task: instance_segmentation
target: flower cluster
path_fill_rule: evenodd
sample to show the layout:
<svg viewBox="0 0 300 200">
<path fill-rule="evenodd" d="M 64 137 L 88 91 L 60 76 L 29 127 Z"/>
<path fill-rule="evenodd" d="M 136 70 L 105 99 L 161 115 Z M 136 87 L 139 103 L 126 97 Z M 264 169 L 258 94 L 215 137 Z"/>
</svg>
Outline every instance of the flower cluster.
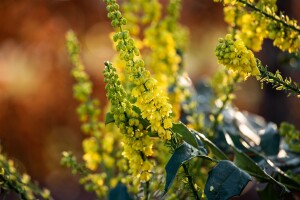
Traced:
<svg viewBox="0 0 300 200">
<path fill-rule="evenodd" d="M 239 1 L 237 0 L 214 0 L 214 2 L 221 2 L 225 5 L 234 5 L 238 4 Z M 253 3 L 255 1 L 253 0 L 244 0 L 249 3 Z"/>
<path fill-rule="evenodd" d="M 158 23 L 154 23 L 145 30 L 145 34 L 144 45 L 150 49 L 149 62 L 147 62 L 148 66 L 153 73 L 154 77 L 158 82 L 158 87 L 164 91 L 165 93 L 169 93 L 170 102 L 172 105 L 175 120 L 179 120 L 180 110 L 180 103 L 184 97 L 182 97 L 181 89 L 178 87 L 178 83 L 176 83 L 177 76 L 180 76 L 179 73 L 180 66 L 182 62 L 181 56 L 178 52 L 184 49 L 187 43 L 186 38 L 187 33 L 185 29 L 178 24 L 178 19 L 181 7 L 181 0 L 170 0 L 166 10 L 167 12 L 164 18 L 159 21 Z"/>
<path fill-rule="evenodd" d="M 229 69 L 237 72 L 241 74 L 240 75 L 246 79 L 249 75 L 251 75 L 255 76 L 259 75 L 259 71 L 256 62 L 255 58 L 252 52 L 246 48 L 242 40 L 240 39 L 233 40 L 232 36 L 233 35 L 227 34 L 224 40 L 223 38 L 219 39 L 219 43 L 216 48 L 215 52 L 219 63 L 224 65 L 225 66 Z"/>
<path fill-rule="evenodd" d="M 98 197 L 103 197 L 107 195 L 108 189 L 108 188 L 104 181 L 107 177 L 107 174 L 105 173 L 98 173 L 94 174 L 90 173 L 80 179 L 80 184 L 83 184 L 86 191 L 92 192 L 94 191 Z"/>
<path fill-rule="evenodd" d="M 122 8 L 124 15 L 124 16 L 127 20 L 126 28 L 132 35 L 137 36 L 140 32 L 140 25 L 145 25 L 151 23 L 155 23 L 160 19 L 161 15 L 161 5 L 158 0 L 146 1 L 148 0 L 128 0 L 130 1 L 126 1 L 122 4 Z"/>
<path fill-rule="evenodd" d="M 238 0 L 234 1 L 230 0 L 226 0 L 222 1 L 226 6 L 224 8 L 225 20 L 232 26 L 238 29 L 237 33 L 244 42 L 247 47 L 255 51 L 260 51 L 263 40 L 266 38 L 273 40 L 273 44 L 283 50 L 291 52 L 297 52 L 300 47 L 300 28 L 295 20 L 291 20 L 288 16 L 282 15 L 276 15 L 277 8 L 276 4 L 276 0 L 267 0 L 259 1 L 255 4 L 250 1 Z M 250 12 L 245 8 L 245 4 L 251 8 L 255 10 Z"/>
<path fill-rule="evenodd" d="M 123 12 L 124 18 L 125 16 L 127 22 L 124 27 L 127 31 L 126 32 L 130 32 L 131 36 L 134 40 L 135 44 L 138 49 L 143 49 L 145 46 L 143 40 L 144 33 L 145 32 L 141 33 L 140 27 L 150 26 L 150 24 L 157 23 L 161 16 L 161 5 L 158 0 L 147 1 L 143 0 L 130 0 L 122 2 L 121 8 Z M 128 82 L 126 82 L 126 75 L 125 70 L 126 62 L 123 60 L 116 53 L 112 60 L 113 65 L 116 66 L 120 81 L 123 83 L 126 89 L 130 89 Z M 113 43 L 116 39 L 115 32 L 113 32 L 109 35 Z M 116 50 L 116 46 L 114 42 L 114 47 Z"/>
<path fill-rule="evenodd" d="M 90 169 L 91 170 L 96 170 L 101 161 L 101 157 L 99 154 L 99 147 L 95 138 L 94 137 L 90 137 L 84 140 L 83 141 L 83 148 L 84 152 L 86 152 L 83 156 L 83 158 L 86 162 L 86 167 Z"/>
<path fill-rule="evenodd" d="M 12 160 L 8 160 L 0 151 L 0 180 L 1 196 L 7 194 L 5 193 L 13 192 L 20 196 L 18 197 L 21 199 L 28 200 L 41 199 L 39 198 L 46 199 L 53 199 L 50 194 L 50 191 L 47 189 L 41 189 L 37 184 L 32 181 L 29 175 L 25 174 L 20 174 L 15 167 L 14 163 Z"/>
<path fill-rule="evenodd" d="M 170 140 L 172 134 L 170 130 L 169 130 L 172 126 L 172 121 L 170 115 L 172 111 L 172 107 L 167 100 L 167 96 L 163 92 L 159 90 L 157 86 L 157 82 L 154 78 L 150 77 L 150 72 L 146 70 L 144 65 L 144 61 L 138 57 L 140 53 L 128 31 L 122 29 L 122 21 L 126 21 L 122 16 L 115 13 L 120 13 L 117 8 L 118 8 L 117 3 L 113 0 L 105 0 L 109 14 L 108 14 L 113 23 L 113 25 L 118 24 L 119 31 L 113 36 L 113 39 L 116 44 L 116 48 L 120 54 L 120 58 L 126 62 L 126 68 L 125 70 L 128 76 L 129 81 L 133 84 L 132 94 L 136 99 L 136 105 L 140 108 L 142 117 L 150 121 L 151 127 L 151 131 L 158 132 L 159 137 L 164 140 Z"/>
<path fill-rule="evenodd" d="M 263 41 L 267 36 L 268 33 L 267 28 L 267 24 L 268 26 L 266 19 L 260 17 L 255 13 L 250 14 L 244 11 L 243 10 L 242 6 L 226 6 L 228 7 L 224 7 L 224 13 L 226 22 L 230 24 L 230 25 L 234 27 L 236 26 L 240 27 L 239 31 L 237 31 L 237 35 L 241 38 L 247 47 L 252 49 L 253 51 L 257 51 L 261 50 L 262 45 Z"/>
<path fill-rule="evenodd" d="M 172 75 L 177 73 L 179 66 L 178 66 L 181 60 L 180 56 L 176 52 L 176 44 L 174 39 L 172 33 L 167 30 L 166 23 L 161 23 L 151 27 L 147 29 L 145 33 L 145 37 L 146 37 L 144 41 L 146 46 L 150 48 L 151 50 L 149 66 L 152 71 L 153 71 L 155 79 L 159 82 L 159 86 L 166 92 L 169 86 L 169 85 L 174 83 L 175 79 Z"/>
<path fill-rule="evenodd" d="M 152 149 L 153 143 L 151 139 L 148 135 L 148 132 L 144 126 L 141 122 L 139 118 L 139 114 L 133 109 L 133 105 L 126 99 L 127 94 L 121 84 L 116 73 L 116 69 L 109 62 L 105 62 L 104 79 L 106 83 L 107 97 L 111 103 L 111 112 L 115 121 L 115 123 L 120 129 L 123 134 L 123 140 L 124 148 L 123 155 L 128 159 L 131 172 L 133 176 L 139 178 L 143 181 L 148 181 L 151 176 L 151 172 L 153 165 L 146 157 L 152 156 L 153 152 Z"/>
<path fill-rule="evenodd" d="M 100 133 L 100 128 L 101 124 L 98 119 L 100 113 L 99 104 L 97 100 L 91 100 L 90 96 L 92 92 L 92 84 L 89 80 L 89 77 L 84 70 L 84 66 L 83 66 L 79 56 L 79 47 L 77 39 L 73 32 L 69 32 L 66 37 L 67 39 L 67 46 L 71 61 L 75 67 L 72 70 L 72 75 L 76 81 L 76 83 L 73 88 L 74 94 L 75 99 L 82 103 L 78 106 L 77 110 L 80 120 L 83 123 L 81 127 L 82 131 L 90 136 L 83 141 L 83 148 L 85 153 L 82 158 L 86 161 L 86 166 L 91 170 L 96 170 L 101 161 L 101 157 L 99 153 L 98 146 L 100 143 L 99 139 Z"/>
<path fill-rule="evenodd" d="M 283 50 L 286 50 L 291 53 L 294 52 L 298 52 L 300 47 L 300 27 L 297 24 L 295 20 L 290 20 L 286 15 L 285 19 L 287 23 L 298 27 L 299 31 L 296 31 L 286 26 L 281 23 L 270 23 L 268 27 L 269 34 L 269 38 L 273 40 L 273 44 Z"/>
<path fill-rule="evenodd" d="M 120 147 L 115 142 L 120 136 L 119 130 L 110 126 L 105 126 L 104 123 L 99 121 L 100 113 L 99 102 L 95 99 L 91 99 L 92 88 L 92 84 L 87 73 L 84 70 L 84 66 L 80 60 L 79 51 L 79 45 L 76 37 L 73 32 L 69 32 L 66 36 L 69 55 L 71 61 L 74 66 L 72 70 L 72 75 L 76 82 L 73 88 L 74 98 L 80 102 L 80 104 L 77 109 L 77 113 L 82 124 L 81 129 L 88 137 L 85 138 L 82 143 L 84 154 L 83 156 L 84 164 L 89 173 L 83 173 L 77 166 L 76 160 L 72 159 L 69 153 L 63 153 L 62 164 L 71 168 L 76 173 L 80 173 L 82 177 L 80 182 L 85 185 L 85 188 L 89 191 L 95 191 L 99 198 L 105 196 L 108 192 L 110 183 L 108 183 L 107 177 L 102 175 L 107 173 L 112 174 L 116 171 L 122 171 L 122 167 L 117 167 L 119 162 L 123 159 L 117 156 L 119 149 L 113 147 Z M 121 172 L 119 176 L 122 176 Z"/>
<path fill-rule="evenodd" d="M 73 88 L 74 98 L 80 102 L 81 104 L 78 106 L 77 111 L 80 119 L 83 123 L 81 128 L 83 132 L 91 136 L 83 141 L 83 148 L 85 153 L 82 158 L 86 161 L 86 166 L 91 170 L 96 170 L 101 160 L 101 157 L 98 150 L 99 138 L 100 135 L 99 128 L 101 125 L 98 120 L 100 110 L 98 106 L 99 104 L 97 100 L 91 100 L 90 97 L 92 90 L 92 84 L 89 80 L 89 77 L 84 70 L 84 66 L 83 66 L 79 56 L 79 45 L 76 37 L 73 32 L 69 32 L 66 36 L 67 42 L 67 46 L 71 61 L 75 67 L 72 70 L 72 75 L 76 81 L 76 83 Z M 91 145 L 91 147 L 87 146 Z"/>
</svg>

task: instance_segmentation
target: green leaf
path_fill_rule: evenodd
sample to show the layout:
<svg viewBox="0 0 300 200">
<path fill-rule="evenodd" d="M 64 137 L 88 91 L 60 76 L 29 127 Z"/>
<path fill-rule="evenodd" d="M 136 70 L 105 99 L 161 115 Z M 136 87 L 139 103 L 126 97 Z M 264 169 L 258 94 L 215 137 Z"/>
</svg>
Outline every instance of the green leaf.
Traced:
<svg viewBox="0 0 300 200">
<path fill-rule="evenodd" d="M 252 176 L 256 177 L 259 181 L 268 182 L 272 182 L 276 184 L 282 189 L 281 194 L 289 192 L 289 191 L 286 187 L 286 186 L 281 183 L 277 181 L 272 177 L 264 171 L 248 156 L 237 148 L 233 147 L 234 149 L 234 163 L 239 167 L 247 172 Z"/>
<path fill-rule="evenodd" d="M 198 143 L 194 135 L 195 134 L 192 134 L 190 130 L 181 122 L 177 123 L 173 123 L 173 126 L 171 130 L 174 132 L 179 134 L 183 137 L 184 141 L 196 148 L 199 148 Z"/>
<path fill-rule="evenodd" d="M 105 125 L 107 125 L 107 124 L 115 122 L 113 114 L 110 112 L 109 111 L 106 115 L 105 121 Z"/>
<path fill-rule="evenodd" d="M 110 190 L 109 194 L 109 198 L 107 199 L 112 200 L 131 200 L 132 198 L 131 199 L 128 193 L 126 185 L 122 184 L 123 183 L 118 183 L 115 188 L 111 189 L 113 190 Z"/>
<path fill-rule="evenodd" d="M 213 142 L 208 139 L 205 135 L 198 132 L 194 130 L 191 131 L 194 133 L 195 133 L 195 135 L 202 139 L 202 141 L 206 144 L 204 145 L 208 146 L 214 156 L 215 155 L 218 159 L 223 160 L 229 160 L 227 156 L 225 155 L 223 151 L 218 148 Z"/>
<path fill-rule="evenodd" d="M 295 190 L 300 191 L 300 183 L 293 179 L 294 178 L 285 173 L 281 171 L 279 171 L 278 174 L 278 180 L 282 183 L 288 188 L 292 190 Z"/>
<path fill-rule="evenodd" d="M 251 179 L 251 176 L 247 173 L 239 168 L 230 161 L 226 160 L 221 160 L 209 173 L 207 182 L 206 183 L 204 191 L 206 196 L 208 200 L 216 200 L 214 199 L 222 200 L 226 200 L 231 198 L 231 197 L 240 195 L 245 187 Z"/>
<path fill-rule="evenodd" d="M 134 105 L 132 106 L 132 110 L 136 112 L 136 113 L 140 115 L 141 114 L 141 110 L 139 109 L 140 108 Z"/>
<path fill-rule="evenodd" d="M 138 118 L 138 119 L 141 124 L 142 124 L 145 129 L 148 129 L 150 126 L 150 124 L 148 120 L 144 119 L 141 117 Z"/>
<path fill-rule="evenodd" d="M 270 183 L 268 184 L 267 184 L 265 188 L 261 190 L 259 190 L 257 191 L 260 198 L 261 199 L 265 199 L 280 200 L 283 198 L 281 197 L 277 194 L 278 193 L 273 191 L 276 191 L 276 184 Z"/>
<path fill-rule="evenodd" d="M 250 152 L 260 159 L 260 163 L 259 161 L 260 166 L 264 166 L 264 168 L 270 174 L 271 174 L 276 177 L 279 182 L 285 185 L 288 189 L 300 191 L 300 183 L 293 179 L 294 178 L 283 171 L 278 167 L 269 159 L 255 151 L 251 150 Z"/>
<path fill-rule="evenodd" d="M 278 167 L 277 167 L 275 163 L 261 154 L 256 151 L 255 151 L 252 149 L 247 149 L 250 151 L 248 152 L 254 155 L 250 157 L 253 159 L 253 157 L 254 157 L 259 160 L 259 164 L 260 166 L 264 166 L 264 169 L 269 172 L 268 173 L 273 175 L 281 183 L 285 185 L 288 189 L 300 191 L 300 182 L 297 182 L 294 178 L 283 171 Z M 256 162 L 258 161 L 252 160 Z M 276 183 L 275 186 L 276 184 L 278 188 L 278 186 Z"/>
<path fill-rule="evenodd" d="M 181 166 L 181 165 L 195 157 L 200 157 L 211 160 L 212 161 L 209 157 L 206 156 L 207 153 L 205 149 L 200 150 L 185 142 L 183 144 L 176 149 L 168 162 L 165 168 L 167 174 L 166 177 L 166 181 L 164 191 L 165 195 L 171 186 L 176 176 L 177 172 Z"/>
<path fill-rule="evenodd" d="M 234 163 L 239 167 L 246 171 L 251 175 L 257 178 L 262 181 L 270 181 L 271 177 L 265 172 L 249 157 L 244 153 L 235 147 L 233 147 L 234 151 Z"/>
</svg>

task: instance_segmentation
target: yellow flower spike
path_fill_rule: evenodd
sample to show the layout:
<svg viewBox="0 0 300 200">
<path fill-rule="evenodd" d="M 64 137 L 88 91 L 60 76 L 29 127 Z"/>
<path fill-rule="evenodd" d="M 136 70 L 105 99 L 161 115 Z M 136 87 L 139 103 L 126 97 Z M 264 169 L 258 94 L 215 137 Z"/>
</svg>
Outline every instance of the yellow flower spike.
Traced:
<svg viewBox="0 0 300 200">
<path fill-rule="evenodd" d="M 167 129 L 171 128 L 172 126 L 172 120 L 168 118 L 166 119 L 165 119 L 163 123 L 164 123 L 164 128 Z"/>
<path fill-rule="evenodd" d="M 124 149 L 122 154 L 129 162 L 130 171 L 133 176 L 139 176 L 140 171 L 139 171 L 144 161 L 147 161 L 148 157 L 153 155 L 152 146 L 153 148 L 153 142 L 147 134 L 144 134 L 144 127 L 140 123 L 139 118 L 138 120 L 139 115 L 132 109 L 133 105 L 126 99 L 126 93 L 123 87 L 120 83 L 116 70 L 111 63 L 107 62 L 106 61 L 105 66 L 104 75 L 106 83 L 107 96 L 111 103 L 111 113 L 113 114 L 115 122 L 119 127 L 123 135 L 123 145 Z M 141 93 L 141 96 L 143 92 L 138 91 L 138 88 L 136 87 L 137 94 Z M 138 62 L 139 66 L 144 64 L 142 62 Z M 145 87 L 141 85 L 137 87 Z M 146 98 L 144 97 L 139 99 Z M 116 95 L 121 94 L 123 95 Z"/>
<path fill-rule="evenodd" d="M 136 53 L 138 50 L 133 39 L 128 33 L 126 37 L 123 36 L 125 31 L 123 30 L 121 20 L 126 21 L 125 20 L 116 8 L 117 2 L 105 1 L 107 5 L 107 9 L 109 13 L 108 17 L 112 20 L 112 26 L 118 29 L 116 36 L 114 36 L 114 40 L 116 44 L 117 49 L 120 53 L 120 58 L 126 61 L 126 71 L 131 80 L 133 80 L 133 85 L 134 83 L 132 95 L 137 98 L 136 105 L 140 108 L 142 117 L 148 119 L 152 125 L 153 122 L 156 126 L 158 123 L 152 119 L 152 115 L 158 110 L 162 108 L 168 109 L 170 110 L 159 112 L 159 113 L 163 119 L 170 118 L 170 113 L 172 112 L 172 108 L 170 104 L 166 101 L 167 98 L 159 90 L 157 81 L 150 77 L 150 73 L 144 68 L 144 61 L 141 59 L 136 57 L 137 55 Z M 168 43 L 166 46 L 169 48 L 176 43 L 171 39 L 169 38 L 164 41 Z M 172 58 L 175 54 L 176 56 L 175 47 L 171 50 L 174 51 L 172 54 Z M 161 120 L 160 122 L 160 126 L 163 127 Z M 158 128 L 155 127 L 151 130 L 155 130 Z M 162 136 L 162 138 L 169 138 L 168 136 L 166 137 Z"/>
<path fill-rule="evenodd" d="M 228 34 L 229 35 L 226 35 L 225 39 L 220 39 L 215 51 L 219 63 L 224 65 L 230 70 L 236 71 L 237 72 L 245 79 L 250 75 L 256 76 L 260 73 L 257 66 L 255 59 L 255 58 L 252 52 L 246 48 L 242 40 L 238 38 L 235 40 L 233 40 L 232 35 Z"/>
<path fill-rule="evenodd" d="M 149 172 L 143 171 L 140 176 L 141 181 L 149 181 L 151 177 L 151 174 Z"/>
</svg>

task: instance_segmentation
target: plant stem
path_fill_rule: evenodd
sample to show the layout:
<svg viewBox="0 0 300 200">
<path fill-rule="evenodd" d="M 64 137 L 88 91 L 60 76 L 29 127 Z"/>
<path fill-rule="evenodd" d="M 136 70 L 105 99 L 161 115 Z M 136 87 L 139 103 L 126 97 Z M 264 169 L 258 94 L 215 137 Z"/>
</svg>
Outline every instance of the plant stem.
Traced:
<svg viewBox="0 0 300 200">
<path fill-rule="evenodd" d="M 284 25 L 285 26 L 290 28 L 299 33 L 300 33 L 300 29 L 297 27 L 289 24 L 285 21 L 281 19 L 279 19 L 272 15 L 267 13 L 262 10 L 258 8 L 254 5 L 249 3 L 244 0 L 236 0 L 239 2 L 260 13 L 265 16 L 275 21 Z"/>
<path fill-rule="evenodd" d="M 188 179 L 189 185 L 191 189 L 196 200 L 200 200 L 200 197 L 199 197 L 196 189 L 195 189 L 192 177 L 189 173 L 188 168 L 186 164 L 181 165 L 183 166 L 185 174 Z"/>
<path fill-rule="evenodd" d="M 150 183 L 151 182 L 147 181 L 144 183 L 144 194 L 145 200 L 148 200 L 149 191 L 149 187 Z"/>
<path fill-rule="evenodd" d="M 222 105 L 218 110 L 213 116 L 214 116 L 214 120 L 213 124 L 211 128 L 211 129 L 214 133 L 219 123 L 218 124 L 218 120 L 217 120 L 220 115 L 226 106 L 230 99 L 230 94 L 234 92 L 235 86 L 240 76 L 237 74 L 234 78 L 232 83 L 230 84 L 228 92 L 227 90 L 225 94 L 226 96 L 226 98 L 222 101 Z"/>
<path fill-rule="evenodd" d="M 290 92 L 291 93 L 300 95 L 300 88 L 296 85 L 298 85 L 297 83 L 293 82 L 294 86 L 291 84 L 289 84 L 282 80 L 277 77 L 273 73 L 268 71 L 265 67 L 260 64 L 258 64 L 258 68 L 259 68 L 261 74 L 260 75 L 261 80 L 264 81 L 264 79 L 268 82 L 272 84 L 276 87 L 277 86 L 283 86 L 283 87 L 286 91 L 289 90 Z"/>
</svg>

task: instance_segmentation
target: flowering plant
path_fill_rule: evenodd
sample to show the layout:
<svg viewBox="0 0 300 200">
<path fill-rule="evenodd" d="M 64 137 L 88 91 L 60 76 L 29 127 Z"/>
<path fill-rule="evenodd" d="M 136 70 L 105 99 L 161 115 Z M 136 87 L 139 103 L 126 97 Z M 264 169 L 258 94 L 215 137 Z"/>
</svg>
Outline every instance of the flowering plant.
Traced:
<svg viewBox="0 0 300 200">
<path fill-rule="evenodd" d="M 72 30 L 66 34 L 67 48 L 71 62 L 74 66 L 71 73 L 75 81 L 73 89 L 74 98 L 79 102 L 77 112 L 85 138 L 82 143 L 83 151 L 82 161 L 78 161 L 71 151 L 62 152 L 61 164 L 70 168 L 72 173 L 80 175 L 80 182 L 87 191 L 94 192 L 99 199 L 225 199 L 244 194 L 250 188 L 257 187 L 260 198 L 281 199 L 300 190 L 300 182 L 299 171 L 300 133 L 293 125 L 283 122 L 278 129 L 276 124 L 266 121 L 257 115 L 241 112 L 230 103 L 234 97 L 234 92 L 239 84 L 251 77 L 255 78 L 263 84 L 270 84 L 277 90 L 281 90 L 300 99 L 300 85 L 289 77 L 283 78 L 280 71 L 272 72 L 252 53 L 261 50 L 264 39 L 270 39 L 277 48 L 297 55 L 300 45 L 300 29 L 296 21 L 279 12 L 275 0 L 213 0 L 223 4 L 225 19 L 229 26 L 229 33 L 219 40 L 215 50 L 215 54 L 221 67 L 210 81 L 194 87 L 184 69 L 184 57 L 189 38 L 187 28 L 179 23 L 181 0 L 169 0 L 165 10 L 158 0 L 147 1 L 143 0 L 127 0 L 120 6 L 116 0 L 104 0 L 113 31 L 111 38 L 116 54 L 112 61 L 105 61 L 103 71 L 107 101 L 104 111 L 100 109 L 100 102 L 92 96 L 92 84 L 80 56 L 80 44 Z M 1 172 L 0 177 L 1 191 L 18 193 L 21 199 L 34 199 L 38 198 L 53 199 L 47 189 L 41 189 L 35 184 L 31 182 L 29 176 L 18 173 L 11 161 L 0 155 Z M 286 157 L 281 157 L 278 153 L 284 153 Z"/>
<path fill-rule="evenodd" d="M 215 51 L 219 64 L 226 66 L 218 72 L 212 80 L 209 87 L 206 86 L 196 92 L 183 69 L 183 53 L 186 48 L 187 29 L 178 23 L 181 0 L 170 0 L 164 16 L 161 11 L 161 4 L 156 0 L 151 2 L 130 0 L 123 4 L 125 14 L 121 13 L 119 4 L 114 0 L 106 0 L 107 15 L 114 30 L 112 37 L 114 47 L 118 53 L 113 62 L 105 61 L 104 77 L 106 93 L 109 104 L 104 123 L 97 120 L 100 112 L 97 100 L 91 99 L 91 84 L 80 60 L 79 44 L 73 32 L 67 33 L 67 44 L 71 60 L 75 67 L 72 74 L 77 82 L 74 88 L 74 97 L 82 103 L 77 110 L 82 123 L 82 130 L 89 135 L 83 142 L 84 155 L 83 156 L 84 164 L 77 163 L 76 158 L 69 152 L 63 152 L 62 163 L 72 168 L 73 172 L 81 174 L 81 182 L 87 190 L 96 192 L 98 198 L 121 199 L 154 199 L 163 197 L 167 199 L 179 198 L 210 199 L 227 199 L 241 194 L 256 181 L 268 184 L 267 188 L 259 192 L 263 197 L 271 188 L 278 199 L 292 191 L 300 189 L 300 183 L 295 174 L 282 171 L 276 160 L 270 157 L 278 154 L 280 137 L 276 125 L 258 120 L 257 116 L 243 114 L 230 105 L 237 84 L 252 76 L 263 83 L 270 83 L 278 90 L 284 90 L 289 94 L 300 96 L 299 85 L 290 78 L 282 78 L 280 72 L 272 73 L 254 56 L 253 51 L 259 51 L 265 38 L 273 39 L 274 45 L 285 51 L 298 52 L 300 44 L 300 29 L 295 20 L 291 20 L 286 16 L 277 14 L 276 0 L 255 1 L 251 0 L 214 0 L 224 4 L 225 19 L 230 27 L 230 34 L 220 39 Z M 283 122 L 279 133 L 284 136 L 292 151 L 299 150 L 299 138 L 295 132 L 295 128 Z M 271 140 L 278 142 L 269 149 L 265 144 Z M 204 103 L 196 98 L 200 95 L 205 97 Z M 233 153 L 233 160 L 229 157 L 228 153 Z M 206 89 L 210 93 L 203 95 Z M 263 169 L 268 166 L 270 172 Z M 257 132 L 264 132 L 261 137 Z M 204 105 L 206 109 L 200 107 Z"/>
</svg>

